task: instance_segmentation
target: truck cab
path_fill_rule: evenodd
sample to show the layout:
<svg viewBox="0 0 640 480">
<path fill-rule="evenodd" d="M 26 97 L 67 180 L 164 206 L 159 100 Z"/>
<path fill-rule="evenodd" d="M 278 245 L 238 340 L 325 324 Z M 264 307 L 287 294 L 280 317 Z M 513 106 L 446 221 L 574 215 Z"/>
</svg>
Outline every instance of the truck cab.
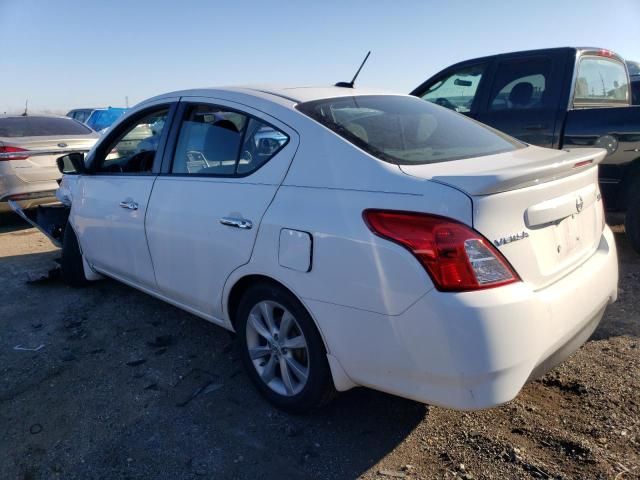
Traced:
<svg viewBox="0 0 640 480">
<path fill-rule="evenodd" d="M 557 149 L 584 147 L 598 147 L 607 149 L 607 156 L 600 166 L 600 188 L 608 209 L 627 211 L 626 226 L 628 235 L 635 249 L 640 253 L 640 195 L 634 193 L 640 190 L 640 107 L 632 105 L 630 74 L 624 60 L 618 55 L 606 49 L 564 47 L 507 53 L 463 61 L 441 71 L 413 90 L 411 94 L 468 116 L 530 144 Z"/>
</svg>

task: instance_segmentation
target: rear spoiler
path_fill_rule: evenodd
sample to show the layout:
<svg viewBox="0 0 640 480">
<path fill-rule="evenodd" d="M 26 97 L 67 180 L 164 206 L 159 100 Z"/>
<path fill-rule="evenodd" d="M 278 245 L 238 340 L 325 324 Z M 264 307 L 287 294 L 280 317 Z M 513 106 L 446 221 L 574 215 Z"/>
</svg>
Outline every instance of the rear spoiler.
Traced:
<svg viewBox="0 0 640 480">
<path fill-rule="evenodd" d="M 478 173 L 468 176 L 433 176 L 431 180 L 441 183 L 454 186 L 459 189 L 472 195 L 488 195 L 532 186 L 570 176 L 580 170 L 597 166 L 605 157 L 608 151 L 598 148 L 578 148 L 563 150 L 564 154 L 549 158 L 545 158 L 522 165 L 511 166 L 500 169 L 489 169 L 485 172 Z"/>
</svg>

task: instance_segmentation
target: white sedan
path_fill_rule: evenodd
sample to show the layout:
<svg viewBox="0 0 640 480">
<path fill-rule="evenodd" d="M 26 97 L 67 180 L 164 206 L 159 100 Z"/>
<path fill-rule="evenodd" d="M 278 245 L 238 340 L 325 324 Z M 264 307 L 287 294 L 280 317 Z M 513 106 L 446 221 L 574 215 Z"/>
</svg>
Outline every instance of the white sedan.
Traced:
<svg viewBox="0 0 640 480">
<path fill-rule="evenodd" d="M 67 226 L 54 239 L 63 245 L 63 279 L 81 285 L 105 274 L 237 333 L 244 365 L 257 388 L 276 406 L 296 412 L 319 406 L 337 392 L 361 385 L 423 402 L 460 409 L 484 409 L 512 400 L 527 381 L 547 371 L 583 344 L 597 326 L 607 305 L 616 300 L 618 275 L 615 242 L 605 222 L 597 180 L 597 165 L 607 152 L 597 149 L 557 151 L 527 145 L 448 110 L 408 96 L 342 87 L 314 88 L 228 88 L 181 91 L 155 97 L 138 105 L 110 129 L 85 159 L 78 153 L 59 159 L 65 174 L 58 197 L 71 206 Z M 133 144 L 127 134 L 142 125 L 160 125 Z"/>
</svg>

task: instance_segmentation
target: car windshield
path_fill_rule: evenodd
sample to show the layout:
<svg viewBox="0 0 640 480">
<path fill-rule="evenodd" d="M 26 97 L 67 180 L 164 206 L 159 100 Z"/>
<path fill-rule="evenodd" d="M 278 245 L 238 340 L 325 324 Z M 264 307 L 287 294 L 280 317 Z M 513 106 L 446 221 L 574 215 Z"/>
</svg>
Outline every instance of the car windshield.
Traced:
<svg viewBox="0 0 640 480">
<path fill-rule="evenodd" d="M 521 142 L 449 110 L 410 96 L 372 95 L 334 98 L 298 104 L 297 109 L 330 129 L 355 145 L 382 160 L 399 164 L 426 164 L 494 154 L 513 150 L 525 146 Z"/>
<path fill-rule="evenodd" d="M 90 127 L 97 131 L 99 131 L 109 127 L 119 118 L 125 113 L 126 109 L 124 108 L 111 108 L 103 110 L 95 110 L 89 117 L 86 122 Z"/>
<path fill-rule="evenodd" d="M 21 137 L 71 135 L 86 135 L 91 133 L 90 129 L 78 122 L 69 118 L 63 117 L 46 117 L 22 116 L 20 117 L 12 117 L 0 118 L 0 137 Z"/>
</svg>

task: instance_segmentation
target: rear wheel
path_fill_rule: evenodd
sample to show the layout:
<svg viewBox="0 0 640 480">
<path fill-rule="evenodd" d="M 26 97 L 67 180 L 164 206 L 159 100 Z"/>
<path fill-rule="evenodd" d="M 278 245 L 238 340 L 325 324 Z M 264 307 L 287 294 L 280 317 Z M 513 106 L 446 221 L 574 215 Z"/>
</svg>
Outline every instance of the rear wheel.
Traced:
<svg viewBox="0 0 640 480">
<path fill-rule="evenodd" d="M 64 282 L 72 286 L 84 286 L 89 283 L 85 275 L 82 255 L 79 246 L 75 232 L 68 222 L 64 232 L 62 249 L 61 270 L 61 275 Z"/>
<path fill-rule="evenodd" d="M 635 251 L 640 254 L 640 179 L 638 179 L 631 188 L 631 192 L 627 206 L 627 210 L 625 216 L 625 229 L 627 237 Z"/>
<path fill-rule="evenodd" d="M 296 298 L 285 289 L 277 285 L 264 283 L 249 288 L 243 296 L 239 306 L 237 316 L 238 338 L 243 362 L 248 374 L 258 389 L 272 404 L 281 409 L 296 413 L 302 412 L 327 403 L 335 393 L 323 343 L 321 337 L 308 313 Z"/>
</svg>

